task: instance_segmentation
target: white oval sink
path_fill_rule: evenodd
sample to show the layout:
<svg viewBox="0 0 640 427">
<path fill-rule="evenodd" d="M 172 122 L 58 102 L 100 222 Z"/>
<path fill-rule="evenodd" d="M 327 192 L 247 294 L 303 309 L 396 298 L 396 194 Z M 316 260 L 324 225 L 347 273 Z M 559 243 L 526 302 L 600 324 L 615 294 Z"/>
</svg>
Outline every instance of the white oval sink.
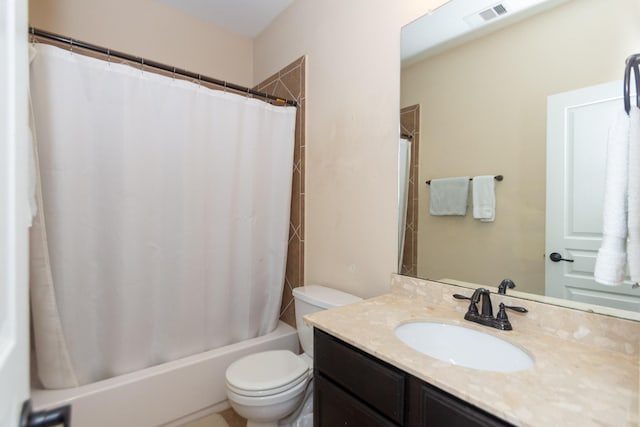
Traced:
<svg viewBox="0 0 640 427">
<path fill-rule="evenodd" d="M 434 322 L 413 322 L 400 325 L 395 330 L 395 335 L 403 342 L 415 350 L 432 357 L 452 364 L 486 371 L 511 372 L 529 369 L 534 365 L 533 359 L 524 351 L 518 347 L 506 341 L 488 334 L 464 327 Z"/>
</svg>

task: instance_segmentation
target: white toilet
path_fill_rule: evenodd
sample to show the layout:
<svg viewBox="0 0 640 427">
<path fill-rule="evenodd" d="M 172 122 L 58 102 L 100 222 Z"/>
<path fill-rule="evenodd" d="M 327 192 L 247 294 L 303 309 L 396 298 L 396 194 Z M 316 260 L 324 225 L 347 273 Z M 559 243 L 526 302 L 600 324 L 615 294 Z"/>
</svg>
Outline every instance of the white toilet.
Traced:
<svg viewBox="0 0 640 427">
<path fill-rule="evenodd" d="M 361 301 L 361 298 L 344 292 L 318 285 L 309 285 L 293 289 L 295 305 L 297 331 L 304 353 L 297 355 L 287 350 L 276 350 L 257 353 L 246 356 L 232 363 L 225 372 L 227 394 L 230 404 L 237 413 L 248 420 L 247 427 L 278 427 L 278 421 L 288 416 L 304 403 L 305 391 L 312 377 L 313 360 L 313 329 L 304 324 L 303 317 L 308 314 L 322 310 Z"/>
</svg>

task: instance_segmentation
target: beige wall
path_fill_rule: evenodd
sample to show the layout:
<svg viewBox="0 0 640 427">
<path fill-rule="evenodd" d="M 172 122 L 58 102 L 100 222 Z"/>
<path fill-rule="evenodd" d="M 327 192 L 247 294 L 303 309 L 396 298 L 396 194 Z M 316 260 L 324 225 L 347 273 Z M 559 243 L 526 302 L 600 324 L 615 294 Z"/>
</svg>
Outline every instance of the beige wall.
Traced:
<svg viewBox="0 0 640 427">
<path fill-rule="evenodd" d="M 416 0 L 399 2 L 383 0 L 298 0 L 255 40 L 254 75 L 258 80 L 273 73 L 279 66 L 305 54 L 307 58 L 307 75 L 305 265 L 305 282 L 328 285 L 365 297 L 388 292 L 391 273 L 397 270 L 397 144 L 399 129 L 399 50 L 401 26 L 425 12 L 429 5 Z"/>
<path fill-rule="evenodd" d="M 449 176 L 503 174 L 506 179 L 497 185 L 497 211 L 495 223 L 481 223 L 473 219 L 470 210 L 466 217 L 431 217 L 428 213 L 428 186 L 420 186 L 420 219 L 418 227 L 418 276 L 436 279 L 446 277 L 496 286 L 502 278 L 511 277 L 518 285 L 519 291 L 544 292 L 544 246 L 546 126 L 546 95 L 553 94 L 622 78 L 625 57 L 640 49 L 640 3 L 636 0 L 576 0 L 519 24 L 421 62 L 402 71 L 401 105 L 421 104 L 421 123 L 420 180 Z"/>
<path fill-rule="evenodd" d="M 41 29 L 160 62 L 245 86 L 252 86 L 254 82 L 252 74 L 253 44 L 251 39 L 231 33 L 154 1 L 148 0 L 30 0 L 29 20 L 31 25 Z M 289 63 L 281 63 L 279 68 Z"/>
</svg>

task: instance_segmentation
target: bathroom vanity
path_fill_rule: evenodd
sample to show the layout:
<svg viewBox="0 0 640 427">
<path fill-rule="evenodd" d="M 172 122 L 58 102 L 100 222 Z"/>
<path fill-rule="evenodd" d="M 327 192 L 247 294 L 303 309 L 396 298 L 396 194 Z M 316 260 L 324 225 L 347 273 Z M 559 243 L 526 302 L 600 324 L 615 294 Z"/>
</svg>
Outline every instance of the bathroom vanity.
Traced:
<svg viewBox="0 0 640 427">
<path fill-rule="evenodd" d="M 454 299 L 453 293 L 473 293 L 471 289 L 394 275 L 391 293 L 346 306 L 309 315 L 304 319 L 315 327 L 315 426 L 427 426 L 431 425 L 492 426 L 574 426 L 638 426 L 640 323 L 499 295 L 492 295 L 495 304 L 524 305 L 530 310 L 526 315 L 509 314 L 514 330 L 500 331 L 463 320 L 468 304 Z M 498 337 L 526 351 L 535 360 L 534 367 L 516 372 L 493 372 L 462 367 L 432 358 L 407 346 L 395 336 L 394 331 L 399 325 L 416 321 L 434 321 L 475 329 Z M 470 348 L 469 352 L 481 352 L 483 348 Z"/>
<path fill-rule="evenodd" d="M 330 427 L 340 425 L 346 425 L 356 427 L 435 426 L 502 427 L 511 425 L 474 406 L 443 391 L 328 334 L 316 328 L 314 339 L 315 356 L 314 361 L 315 384 L 314 405 L 314 425 L 318 427 Z"/>
</svg>

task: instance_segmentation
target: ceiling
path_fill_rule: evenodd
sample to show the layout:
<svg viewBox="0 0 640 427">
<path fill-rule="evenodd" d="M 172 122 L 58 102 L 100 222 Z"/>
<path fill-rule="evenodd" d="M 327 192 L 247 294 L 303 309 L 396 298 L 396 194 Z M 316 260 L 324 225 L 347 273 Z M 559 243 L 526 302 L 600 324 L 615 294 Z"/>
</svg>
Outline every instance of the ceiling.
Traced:
<svg viewBox="0 0 640 427">
<path fill-rule="evenodd" d="M 253 38 L 259 34 L 281 13 L 292 4 L 294 0 L 156 0 L 156 1 L 225 29 L 248 37 Z"/>
<path fill-rule="evenodd" d="M 445 2 L 435 10 L 402 28 L 401 58 L 403 67 L 412 65 L 442 51 L 492 32 L 533 15 L 554 7 L 569 0 L 458 0 Z"/>
</svg>

